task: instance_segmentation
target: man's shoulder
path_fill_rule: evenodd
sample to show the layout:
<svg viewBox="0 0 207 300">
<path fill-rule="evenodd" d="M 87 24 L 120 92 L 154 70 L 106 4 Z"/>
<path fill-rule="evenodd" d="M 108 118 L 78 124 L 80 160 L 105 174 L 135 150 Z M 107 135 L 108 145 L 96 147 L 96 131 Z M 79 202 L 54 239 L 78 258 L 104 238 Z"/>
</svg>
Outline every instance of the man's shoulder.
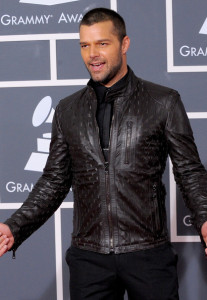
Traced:
<svg viewBox="0 0 207 300">
<path fill-rule="evenodd" d="M 83 96 L 87 90 L 87 86 L 83 88 L 68 96 L 60 100 L 58 106 L 60 110 L 64 110 L 68 108 L 66 107 L 69 107 L 74 104 L 78 104 L 79 100 L 81 100 Z"/>
<path fill-rule="evenodd" d="M 144 91 L 147 92 L 150 97 L 155 100 L 159 102 L 161 101 L 165 101 L 168 99 L 176 97 L 179 95 L 178 91 L 170 87 L 162 85 L 146 80 L 139 78 L 141 85 Z"/>
</svg>

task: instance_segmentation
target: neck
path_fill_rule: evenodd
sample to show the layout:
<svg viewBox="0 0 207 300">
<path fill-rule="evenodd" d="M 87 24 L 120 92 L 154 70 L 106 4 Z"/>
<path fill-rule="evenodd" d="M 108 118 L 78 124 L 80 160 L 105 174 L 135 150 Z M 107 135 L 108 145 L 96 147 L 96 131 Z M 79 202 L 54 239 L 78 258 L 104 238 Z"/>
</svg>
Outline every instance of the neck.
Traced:
<svg viewBox="0 0 207 300">
<path fill-rule="evenodd" d="M 108 88 L 109 87 L 113 86 L 113 85 L 126 75 L 128 71 L 127 60 L 126 62 L 126 58 L 124 55 L 123 60 L 123 62 L 121 67 L 117 73 L 108 83 L 104 84 L 103 83 L 101 84 Z"/>
</svg>

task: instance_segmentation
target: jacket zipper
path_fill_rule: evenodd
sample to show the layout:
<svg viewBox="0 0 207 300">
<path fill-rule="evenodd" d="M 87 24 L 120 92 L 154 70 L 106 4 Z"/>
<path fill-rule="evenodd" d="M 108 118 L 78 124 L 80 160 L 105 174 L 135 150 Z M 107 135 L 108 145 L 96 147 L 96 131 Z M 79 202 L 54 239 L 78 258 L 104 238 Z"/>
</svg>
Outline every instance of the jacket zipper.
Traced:
<svg viewBox="0 0 207 300">
<path fill-rule="evenodd" d="M 109 170 L 107 169 L 105 175 L 106 173 L 106 184 L 107 184 L 106 188 L 108 204 L 108 214 L 109 228 L 110 246 L 110 252 L 113 252 L 114 250 L 114 244 L 113 229 L 112 231 L 113 225 L 112 218 L 111 213 L 112 215 L 111 203 L 110 199 L 109 182 Z M 110 164 L 110 156 L 111 148 L 112 132 L 114 121 L 114 116 L 116 107 L 116 103 L 114 102 L 112 118 L 111 123 L 109 139 L 109 146 L 108 165 Z M 107 95 L 109 91 L 110 90 L 108 90 L 105 96 L 105 100 L 106 99 Z"/>
<path fill-rule="evenodd" d="M 111 207 L 110 197 L 109 186 L 109 160 L 107 163 L 105 160 L 102 150 L 101 146 L 100 141 L 99 127 L 98 127 L 96 119 L 95 118 L 96 129 L 98 133 L 98 137 L 99 151 L 101 153 L 102 161 L 104 162 L 105 174 L 105 178 L 106 196 L 106 200 L 108 216 L 109 230 L 109 244 L 110 252 L 113 252 L 114 250 L 114 241 L 112 227 Z M 109 148 L 109 154 L 108 156 L 110 160 L 110 154 L 111 136 L 114 119 L 114 111 L 113 112 L 113 113 L 110 131 Z M 115 110 L 115 102 L 114 104 L 114 108 L 113 110 Z M 106 97 L 108 93 L 108 90 L 105 96 Z"/>
<path fill-rule="evenodd" d="M 132 129 L 133 123 L 132 121 L 128 121 L 127 124 L 126 140 L 125 151 L 125 164 L 129 164 L 129 156 L 131 145 Z"/>
<path fill-rule="evenodd" d="M 110 248 L 110 252 L 113 251 L 114 245 L 113 239 L 112 226 L 111 209 L 110 197 L 109 188 L 109 176 L 108 167 L 108 163 L 105 163 L 105 173 L 106 195 L 106 199 L 108 214 L 109 230 L 109 234 Z"/>
</svg>

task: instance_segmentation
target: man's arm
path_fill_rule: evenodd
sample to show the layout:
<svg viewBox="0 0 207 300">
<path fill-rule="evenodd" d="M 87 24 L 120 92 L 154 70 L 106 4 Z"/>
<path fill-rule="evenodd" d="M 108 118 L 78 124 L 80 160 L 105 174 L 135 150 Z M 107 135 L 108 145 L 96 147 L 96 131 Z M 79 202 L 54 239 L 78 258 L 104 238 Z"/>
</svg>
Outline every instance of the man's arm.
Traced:
<svg viewBox="0 0 207 300">
<path fill-rule="evenodd" d="M 191 219 L 193 224 L 197 230 L 203 242 L 207 243 L 207 172 L 201 162 L 199 156 L 195 143 L 190 123 L 180 98 L 179 94 L 174 91 L 171 96 L 171 107 L 169 110 L 168 119 L 166 125 L 166 136 L 168 145 L 168 149 L 173 165 L 173 171 L 177 185 L 178 185 L 181 191 L 187 207 L 191 210 Z"/>
<path fill-rule="evenodd" d="M 71 161 L 67 142 L 66 142 L 60 126 L 61 113 L 57 107 L 53 120 L 52 127 L 52 135 L 50 147 L 50 151 L 48 159 L 42 175 L 29 195 L 27 199 L 19 209 L 8 219 L 3 223 L 8 226 L 11 232 L 7 234 L 4 227 L 0 228 L 0 232 L 2 232 L 1 243 L 2 247 L 1 250 L 3 253 L 7 250 L 16 250 L 23 241 L 27 239 L 30 235 L 46 222 L 48 219 L 59 207 L 69 191 L 71 184 L 72 177 L 71 168 Z M 10 239 L 8 243 L 7 237 Z"/>
</svg>

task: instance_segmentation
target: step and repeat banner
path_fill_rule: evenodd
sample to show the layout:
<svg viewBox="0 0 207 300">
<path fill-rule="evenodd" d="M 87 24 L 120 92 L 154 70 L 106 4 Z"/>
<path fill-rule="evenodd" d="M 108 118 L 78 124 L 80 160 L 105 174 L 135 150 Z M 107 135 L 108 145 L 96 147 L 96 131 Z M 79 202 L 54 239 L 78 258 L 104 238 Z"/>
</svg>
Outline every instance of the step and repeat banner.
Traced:
<svg viewBox="0 0 207 300">
<path fill-rule="evenodd" d="M 71 94 L 86 85 L 89 77 L 80 56 L 78 27 L 83 15 L 89 10 L 96 7 L 105 7 L 113 9 L 120 13 L 126 21 L 128 35 L 131 39 L 131 45 L 128 54 L 128 63 L 138 76 L 151 81 L 177 89 L 180 93 L 191 123 L 202 162 L 207 168 L 207 76 L 207 2 L 203 0 L 161 0 L 49 0 L 0 0 L 0 148 L 0 220 L 3 221 L 15 211 L 27 197 L 42 172 L 48 155 L 51 136 L 51 124 L 55 108 L 61 98 Z M 0 261 L 0 292 L 2 300 L 63 300 L 70 299 L 68 289 L 69 273 L 64 257 L 70 242 L 72 229 L 73 199 L 72 190 L 60 208 L 43 227 L 31 236 L 17 251 L 16 260 L 12 260 L 12 254 L 8 253 Z M 189 222 L 190 215 L 174 182 L 170 159 L 163 178 L 168 192 L 166 200 L 169 234 L 179 256 L 178 268 L 180 285 L 180 299 L 185 300 L 206 299 L 207 285 L 207 262 L 196 232 Z"/>
</svg>

